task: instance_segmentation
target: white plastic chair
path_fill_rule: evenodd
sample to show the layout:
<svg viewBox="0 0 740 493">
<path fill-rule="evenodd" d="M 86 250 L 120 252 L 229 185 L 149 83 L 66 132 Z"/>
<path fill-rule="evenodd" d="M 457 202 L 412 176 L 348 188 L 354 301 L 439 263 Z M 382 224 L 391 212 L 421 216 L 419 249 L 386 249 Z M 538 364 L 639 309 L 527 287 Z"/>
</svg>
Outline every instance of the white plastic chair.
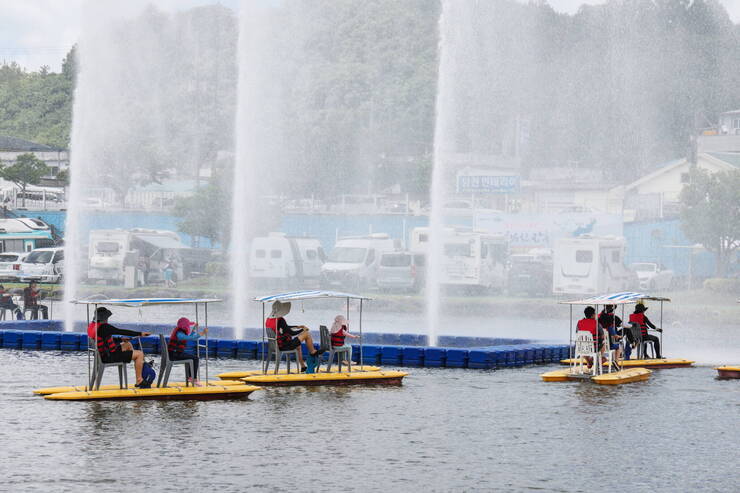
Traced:
<svg viewBox="0 0 740 493">
<path fill-rule="evenodd" d="M 588 357 L 592 358 L 593 363 L 592 368 L 593 375 L 597 375 L 597 366 L 599 366 L 600 360 L 599 354 L 595 351 L 593 337 L 591 333 L 586 331 L 576 331 L 574 362 L 573 360 L 572 367 L 573 371 L 578 367 L 578 373 L 584 374 L 584 368 L 585 358 Z"/>
<path fill-rule="evenodd" d="M 608 330 L 602 328 L 603 339 L 604 343 L 604 353 L 607 358 L 608 368 L 608 372 L 611 373 L 613 367 L 616 361 L 616 350 L 611 349 L 610 336 Z"/>
<path fill-rule="evenodd" d="M 299 346 L 295 349 L 291 350 L 280 350 L 276 338 L 274 334 L 270 335 L 268 332 L 267 338 L 268 342 L 267 355 L 264 366 L 263 371 L 266 375 L 268 371 L 271 359 L 274 359 L 275 363 L 275 368 L 274 373 L 278 375 L 281 360 L 285 356 L 287 368 L 286 372 L 290 373 L 291 360 L 290 357 L 293 356 L 296 362 L 296 365 L 299 366 L 299 353 L 301 350 L 301 346 Z M 300 374 L 300 366 L 296 372 Z"/>
</svg>

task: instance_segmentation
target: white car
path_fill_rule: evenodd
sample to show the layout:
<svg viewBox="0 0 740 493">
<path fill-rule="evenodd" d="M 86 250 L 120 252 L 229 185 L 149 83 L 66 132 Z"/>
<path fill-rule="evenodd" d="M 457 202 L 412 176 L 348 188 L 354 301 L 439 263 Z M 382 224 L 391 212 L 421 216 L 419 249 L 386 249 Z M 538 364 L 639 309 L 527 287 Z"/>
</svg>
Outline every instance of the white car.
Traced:
<svg viewBox="0 0 740 493">
<path fill-rule="evenodd" d="M 673 272 L 664 268 L 660 265 L 656 263 L 645 262 L 643 263 L 634 263 L 630 265 L 630 269 L 637 274 L 640 291 L 662 290 L 666 290 L 670 288 L 673 282 Z"/>
<path fill-rule="evenodd" d="M 54 248 L 42 248 L 36 249 L 29 253 L 20 266 L 20 271 L 19 280 L 24 283 L 33 280 L 41 282 L 56 283 L 61 281 L 63 274 L 64 247 L 56 247 Z"/>
<path fill-rule="evenodd" d="M 0 254 L 0 280 L 9 280 L 16 281 L 19 279 L 20 269 L 20 264 L 27 255 L 26 253 L 4 252 Z"/>
</svg>

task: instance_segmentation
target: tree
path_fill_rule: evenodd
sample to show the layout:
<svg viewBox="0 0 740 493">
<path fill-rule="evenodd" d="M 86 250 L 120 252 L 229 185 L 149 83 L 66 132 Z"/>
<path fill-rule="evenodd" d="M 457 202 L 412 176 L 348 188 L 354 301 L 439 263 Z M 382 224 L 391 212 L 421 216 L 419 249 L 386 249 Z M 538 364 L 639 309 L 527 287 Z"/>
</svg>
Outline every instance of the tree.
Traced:
<svg viewBox="0 0 740 493">
<path fill-rule="evenodd" d="M 229 197 L 225 194 L 220 180 L 214 177 L 205 185 L 198 189 L 192 197 L 177 197 L 173 214 L 181 219 L 178 223 L 178 231 L 194 237 L 203 237 L 208 238 L 213 246 L 218 243 L 225 244 L 224 235 L 227 229 L 227 223 L 230 219 Z"/>
<path fill-rule="evenodd" d="M 687 237 L 694 242 L 700 243 L 708 250 L 717 255 L 717 276 L 724 277 L 733 254 L 740 245 L 740 169 L 728 172 L 712 173 L 697 168 L 690 172 L 690 183 L 684 187 L 680 196 L 682 228 Z"/>
<path fill-rule="evenodd" d="M 3 167 L 0 171 L 0 177 L 17 185 L 20 189 L 22 196 L 22 206 L 25 207 L 26 189 L 28 185 L 35 185 L 39 184 L 43 176 L 48 173 L 48 168 L 44 162 L 39 159 L 32 153 L 26 153 L 18 156 L 14 164 L 10 166 Z"/>
</svg>

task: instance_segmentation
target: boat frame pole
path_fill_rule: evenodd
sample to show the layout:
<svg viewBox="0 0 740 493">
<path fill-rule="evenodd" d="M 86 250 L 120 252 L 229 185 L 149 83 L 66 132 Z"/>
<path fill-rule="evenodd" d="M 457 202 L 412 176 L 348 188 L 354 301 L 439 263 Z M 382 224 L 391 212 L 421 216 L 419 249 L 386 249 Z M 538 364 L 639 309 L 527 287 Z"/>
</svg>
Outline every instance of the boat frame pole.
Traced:
<svg viewBox="0 0 740 493">
<path fill-rule="evenodd" d="M 87 377 L 87 381 L 85 387 L 86 391 L 91 389 L 91 383 L 90 385 L 91 377 L 91 365 L 90 342 L 90 337 L 88 332 L 87 341 L 87 346 L 86 350 L 87 354 L 87 371 L 88 369 Z M 86 312 L 87 326 L 89 327 L 90 323 L 90 319 L 89 304 L 86 304 Z M 96 329 L 96 336 L 97 334 L 97 327 Z"/>
<path fill-rule="evenodd" d="M 350 299 L 348 296 L 346 299 L 346 313 L 345 318 L 347 322 L 347 326 L 349 331 L 349 321 L 350 303 Z M 338 368 L 340 368 L 339 364 L 339 360 L 338 363 Z M 350 369 L 351 367 L 351 360 L 350 362 Z M 336 357 L 339 358 L 339 356 Z"/>
<path fill-rule="evenodd" d="M 261 362 L 263 374 L 266 374 L 267 370 L 265 363 L 265 354 L 266 350 L 265 343 L 266 333 L 265 310 L 265 302 L 262 302 L 262 344 L 260 348 L 261 349 L 260 354 L 261 358 Z"/>
<path fill-rule="evenodd" d="M 362 323 L 363 301 L 360 297 L 359 316 L 359 321 L 360 343 L 360 371 L 364 370 L 363 349 L 363 340 Z"/>
<path fill-rule="evenodd" d="M 200 328 L 199 327 L 199 316 L 198 303 L 195 303 L 195 317 L 196 327 Z M 200 341 L 196 339 L 196 354 L 198 358 L 199 360 L 200 358 Z M 193 385 L 195 385 L 195 380 L 197 380 L 198 375 L 190 375 L 193 380 Z M 186 387 L 187 385 L 187 380 L 186 382 Z"/>
<path fill-rule="evenodd" d="M 208 330 L 205 334 L 206 346 L 205 344 L 206 352 L 206 366 L 205 364 L 206 372 L 206 386 L 210 385 L 209 384 L 209 361 L 208 352 L 209 354 L 208 345 L 209 342 L 208 337 Z M 206 329 L 208 329 L 208 304 L 206 301 L 204 304 L 204 324 Z"/>
<path fill-rule="evenodd" d="M 573 305 L 571 304 L 569 305 L 570 309 L 570 313 L 569 336 L 569 356 L 571 359 L 574 358 L 573 335 Z"/>
<path fill-rule="evenodd" d="M 661 300 L 660 303 L 660 329 L 661 329 L 659 333 L 660 335 L 660 341 L 661 351 L 664 355 L 665 353 L 665 349 L 663 343 L 663 300 Z"/>
</svg>

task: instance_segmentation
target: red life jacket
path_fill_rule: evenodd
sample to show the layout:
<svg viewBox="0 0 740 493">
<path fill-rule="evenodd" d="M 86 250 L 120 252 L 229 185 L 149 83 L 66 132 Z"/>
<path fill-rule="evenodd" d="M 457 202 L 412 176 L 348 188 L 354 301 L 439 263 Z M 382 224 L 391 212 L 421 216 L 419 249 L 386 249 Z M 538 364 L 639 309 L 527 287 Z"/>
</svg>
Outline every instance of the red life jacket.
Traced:
<svg viewBox="0 0 740 493">
<path fill-rule="evenodd" d="M 283 332 L 278 330 L 279 320 L 285 320 L 281 317 L 279 318 L 267 318 L 265 324 L 266 328 L 272 329 L 276 336 L 278 347 L 282 348 L 292 339 L 292 335 L 283 333 Z"/>
<path fill-rule="evenodd" d="M 577 331 L 585 331 L 591 333 L 593 337 L 594 342 L 594 346 L 597 351 L 601 345 L 603 340 L 603 336 L 598 329 L 598 325 L 596 320 L 591 318 L 585 318 L 578 321 L 577 326 Z"/>
<path fill-rule="evenodd" d="M 639 324 L 641 331 L 642 336 L 648 335 L 648 328 L 645 322 L 644 317 L 644 313 L 634 313 L 629 315 L 629 322 Z"/>
<path fill-rule="evenodd" d="M 112 336 L 108 336 L 104 338 L 97 335 L 97 326 L 96 328 L 96 332 L 97 346 L 98 350 L 101 354 L 111 354 L 117 352 L 119 348 Z"/>
<path fill-rule="evenodd" d="M 331 334 L 331 343 L 332 347 L 337 347 L 345 345 L 346 331 L 346 326 L 343 325 L 341 329 L 336 332 Z"/>
<path fill-rule="evenodd" d="M 87 328 L 87 333 L 88 337 L 92 339 L 96 339 L 97 335 L 97 329 L 99 325 L 99 323 L 95 322 L 90 322 Z"/>
<path fill-rule="evenodd" d="M 176 337 L 177 331 L 182 331 L 186 335 L 188 335 L 188 331 L 178 327 L 176 327 L 172 330 L 168 344 L 168 351 L 171 352 L 180 353 L 184 352 L 186 347 L 187 341 Z"/>
</svg>

